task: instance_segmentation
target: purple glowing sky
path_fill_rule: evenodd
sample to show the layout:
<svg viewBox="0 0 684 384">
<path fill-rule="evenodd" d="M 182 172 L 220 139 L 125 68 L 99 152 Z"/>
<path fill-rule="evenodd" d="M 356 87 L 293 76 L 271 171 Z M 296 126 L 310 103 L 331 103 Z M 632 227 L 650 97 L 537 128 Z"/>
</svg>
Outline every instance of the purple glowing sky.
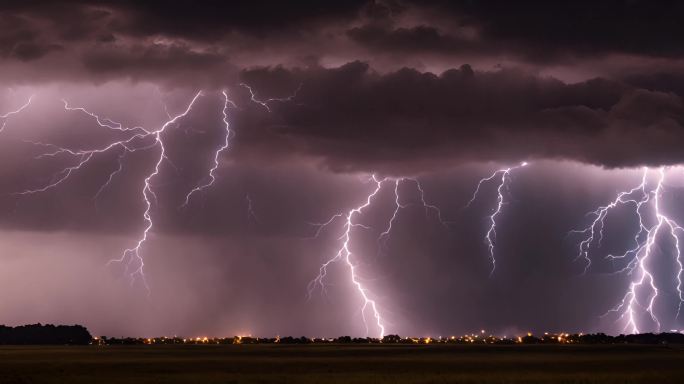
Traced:
<svg viewBox="0 0 684 384">
<path fill-rule="evenodd" d="M 629 206 L 619 206 L 606 217 L 603 243 L 592 245 L 592 269 L 576 258 L 581 238 L 566 235 L 593 222 L 584 214 L 613 201 L 617 193 L 638 186 L 647 165 L 653 192 L 659 167 L 668 167 L 658 204 L 674 220 L 682 219 L 684 140 L 684 93 L 682 5 L 644 1 L 555 5 L 550 3 L 365 1 L 328 4 L 305 1 L 294 5 L 277 2 L 144 2 L 6 2 L 0 5 L 0 165 L 0 325 L 38 322 L 83 323 L 98 335 L 362 335 L 379 333 L 368 300 L 381 315 L 386 333 L 438 336 L 482 329 L 502 334 L 520 331 L 622 331 L 626 323 L 601 315 L 621 301 L 633 278 L 605 257 L 631 248 L 639 223 Z M 684 319 L 678 318 L 677 266 L 671 240 L 660 239 L 648 265 L 658 283 L 659 297 L 655 305 L 663 329 L 684 329 Z M 129 139 L 137 133 L 145 136 L 131 142 L 135 150 L 118 147 L 95 155 L 56 186 L 32 195 L 15 193 L 48 187 L 85 158 L 62 152 L 46 156 L 58 149 L 89 150 Z M 146 227 L 146 196 L 153 228 L 141 249 L 147 286 L 122 263 L 108 263 L 136 245 Z M 496 222 L 496 273 L 491 274 L 490 245 L 485 239 L 500 191 L 505 195 Z M 466 207 L 480 179 L 526 160 L 530 165 L 513 169 L 500 189 L 497 178 L 482 184 L 478 198 Z M 342 249 L 341 256 L 326 269 L 324 289 L 307 290 L 324 264 Z M 128 126 L 145 129 L 126 131 L 102 127 L 85 110 Z M 202 92 L 190 109 L 162 132 L 164 159 L 154 132 L 187 109 L 197 92 Z M 355 280 L 350 279 L 347 251 L 355 268 Z M 644 313 L 641 330 L 654 330 Z M 340 215 L 321 230 L 315 225 Z M 142 194 L 148 176 L 151 189 Z"/>
</svg>

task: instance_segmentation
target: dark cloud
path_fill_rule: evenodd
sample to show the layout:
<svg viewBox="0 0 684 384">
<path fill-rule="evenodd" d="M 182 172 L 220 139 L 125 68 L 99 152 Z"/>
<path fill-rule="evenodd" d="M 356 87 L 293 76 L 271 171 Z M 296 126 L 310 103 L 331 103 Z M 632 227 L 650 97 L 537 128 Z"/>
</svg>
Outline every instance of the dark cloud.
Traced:
<svg viewBox="0 0 684 384">
<path fill-rule="evenodd" d="M 536 66 L 565 64 L 574 61 L 609 57 L 613 55 L 628 55 L 641 57 L 680 58 L 684 52 L 678 42 L 684 35 L 684 30 L 675 15 L 684 16 L 684 7 L 677 1 L 651 2 L 647 1 L 563 2 L 526 1 L 522 2 L 488 1 L 481 2 L 459 1 L 454 2 L 433 1 L 429 2 L 405 2 L 404 6 L 364 20 L 364 24 L 347 30 L 347 35 L 355 42 L 372 50 L 376 54 L 428 54 L 505 62 L 512 61 Z"/>
<path fill-rule="evenodd" d="M 378 26 L 372 25 L 364 25 L 366 26 L 353 28 L 347 31 L 347 35 L 353 40 L 374 49 L 385 50 L 396 52 L 423 52 L 446 53 L 456 54 L 461 53 L 469 53 L 478 52 L 477 44 L 466 39 L 462 39 L 448 35 L 433 27 L 427 26 L 418 26 L 410 28 L 399 28 L 391 30 Z"/>
<path fill-rule="evenodd" d="M 14 15 L 0 15 L 0 57 L 25 61 L 34 60 L 44 56 L 51 51 L 61 47 L 55 44 L 49 44 L 39 41 L 38 34 L 28 25 L 29 23 L 25 18 Z"/>
<path fill-rule="evenodd" d="M 36 28 L 54 27 L 60 31 L 59 37 L 69 40 L 83 40 L 91 38 L 95 30 L 105 29 L 115 34 L 142 37 L 161 35 L 184 38 L 201 41 L 215 41 L 223 39 L 230 32 L 240 32 L 264 37 L 273 33 L 304 31 L 313 28 L 320 27 L 321 23 L 333 20 L 349 20 L 356 16 L 368 3 L 367 1 L 341 1 L 327 4 L 315 1 L 282 2 L 269 0 L 224 2 L 216 0 L 204 1 L 200 7 L 194 1 L 149 1 L 142 3 L 134 1 L 82 1 L 76 0 L 57 3 L 45 1 L 16 1 L 3 2 L 1 9 L 11 15 L 27 15 L 35 19 L 47 22 L 51 25 L 35 25 Z"/>
<path fill-rule="evenodd" d="M 143 46 L 139 45 L 126 47 L 109 45 L 86 52 L 82 58 L 84 67 L 95 78 L 126 78 L 136 80 L 155 81 L 163 84 L 171 83 L 175 86 L 185 83 L 196 86 L 215 87 L 217 83 L 225 83 L 230 73 L 234 71 L 228 63 L 223 55 L 215 52 L 196 52 L 186 45 L 151 45 Z"/>
<path fill-rule="evenodd" d="M 639 55 L 679 57 L 684 51 L 677 41 L 684 37 L 684 27 L 677 21 L 684 13 L 684 6 L 679 1 L 616 1 L 592 2 L 588 1 L 566 2 L 526 1 L 522 2 L 486 1 L 432 2 L 434 9 L 443 12 L 449 12 L 463 22 L 477 27 L 485 44 L 512 44 L 540 55 L 548 55 L 553 52 L 564 51 L 580 55 L 602 55 L 619 52 Z"/>
<path fill-rule="evenodd" d="M 293 102 L 273 103 L 274 117 L 268 130 L 298 142 L 299 149 L 323 158 L 331 168 L 339 170 L 385 170 L 394 173 L 432 169 L 459 162 L 492 160 L 510 162 L 539 158 L 567 159 L 614 167 L 680 163 L 682 159 L 679 149 L 683 139 L 684 108 L 681 97 L 672 93 L 636 88 L 616 81 L 598 79 L 572 84 L 515 70 L 480 72 L 466 66 L 437 75 L 407 69 L 385 74 L 376 73 L 366 64 L 355 62 L 333 69 L 285 70 L 281 68 L 246 71 L 242 76 L 248 81 L 258 85 L 265 98 L 282 93 L 283 84 L 303 83 L 302 88 Z M 269 84 L 277 90 L 269 92 Z"/>
<path fill-rule="evenodd" d="M 573 65 L 579 72 L 597 67 L 591 60 L 612 60 L 615 55 L 676 61 L 683 53 L 678 42 L 684 33 L 676 15 L 683 15 L 682 5 L 676 2 L 615 1 L 599 3 L 579 2 L 555 4 L 544 2 L 419 2 L 384 2 L 350 1 L 331 4 L 309 1 L 290 3 L 270 1 L 248 2 L 204 2 L 201 7 L 191 2 L 108 2 L 69 1 L 59 2 L 3 2 L 3 22 L 0 26 L 0 53 L 7 60 L 42 60 L 36 69 L 50 69 L 58 81 L 69 72 L 65 69 L 54 71 L 60 52 L 74 65 L 86 67 L 78 79 L 101 81 L 103 73 L 87 71 L 103 45 L 113 44 L 120 62 L 146 66 L 149 61 L 140 59 L 140 51 L 156 51 L 162 43 L 168 50 L 186 49 L 188 53 L 181 57 L 170 55 L 166 61 L 154 61 L 160 69 L 168 66 L 170 70 L 186 64 L 192 70 L 199 56 L 207 56 L 243 68 L 252 66 L 255 62 L 261 65 L 292 64 L 315 58 L 319 62 L 332 61 L 338 64 L 356 60 L 369 61 L 377 71 L 395 70 L 402 66 L 444 69 L 467 62 L 479 69 L 488 69 L 499 63 L 543 70 L 548 66 Z M 222 69 L 203 67 L 196 69 L 221 80 Z M 107 80 L 126 75 L 109 72 Z"/>
<path fill-rule="evenodd" d="M 665 72 L 657 71 L 649 73 L 637 73 L 624 76 L 622 80 L 636 87 L 652 91 L 658 91 L 674 93 L 681 97 L 684 97 L 684 72 L 670 71 Z"/>
<path fill-rule="evenodd" d="M 204 2 L 199 8 L 194 1 L 167 2 L 163 1 L 150 1 L 143 4 L 134 1 L 124 2 L 116 1 L 108 2 L 107 6 L 126 12 L 131 17 L 123 23 L 122 31 L 141 35 L 164 34 L 204 40 L 216 40 L 222 38 L 225 33 L 237 31 L 266 37 L 271 34 L 309 29 L 331 20 L 347 20 L 353 18 L 367 2 L 363 1 L 343 1 L 328 3 L 310 0 L 291 2 L 286 2 L 267 0 L 226 2 L 218 0 Z"/>
</svg>

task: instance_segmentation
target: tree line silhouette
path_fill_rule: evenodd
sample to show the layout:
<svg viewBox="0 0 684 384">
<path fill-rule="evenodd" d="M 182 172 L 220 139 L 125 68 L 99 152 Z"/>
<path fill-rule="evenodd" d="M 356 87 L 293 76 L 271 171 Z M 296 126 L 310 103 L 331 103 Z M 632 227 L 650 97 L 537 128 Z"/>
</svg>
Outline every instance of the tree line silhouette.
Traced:
<svg viewBox="0 0 684 384">
<path fill-rule="evenodd" d="M 0 345 L 89 345 L 93 339 L 87 328 L 80 325 L 58 325 L 48 324 L 44 325 L 38 324 L 33 324 L 14 327 L 0 325 Z"/>
<path fill-rule="evenodd" d="M 202 338 L 159 337 L 155 338 L 124 337 L 118 338 L 106 337 L 94 338 L 85 326 L 77 325 L 32 324 L 13 327 L 0 325 L 0 345 L 103 345 L 170 344 L 381 344 L 548 344 L 684 344 L 684 334 L 677 332 L 653 334 L 649 333 L 611 336 L 603 333 L 587 334 L 570 334 L 564 333 L 535 336 L 530 333 L 525 336 L 511 338 L 477 334 L 458 336 L 433 338 L 427 337 L 415 338 L 396 335 L 386 335 L 382 339 L 369 337 L 355 338 L 344 336 L 333 338 L 286 337 L 264 338 L 245 336 Z"/>
</svg>

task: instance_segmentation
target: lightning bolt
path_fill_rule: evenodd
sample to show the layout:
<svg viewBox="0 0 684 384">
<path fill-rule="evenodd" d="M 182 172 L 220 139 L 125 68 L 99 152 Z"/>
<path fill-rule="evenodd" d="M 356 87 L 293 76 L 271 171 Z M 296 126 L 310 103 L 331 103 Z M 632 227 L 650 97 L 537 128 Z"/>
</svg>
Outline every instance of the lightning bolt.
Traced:
<svg viewBox="0 0 684 384">
<path fill-rule="evenodd" d="M 654 258 L 654 248 L 658 248 L 659 239 L 664 235 L 669 237 L 673 243 L 672 255 L 677 266 L 676 275 L 676 289 L 679 301 L 675 318 L 679 316 L 684 298 L 682 279 L 683 268 L 679 238 L 684 229 L 679 223 L 665 213 L 661 205 L 661 199 L 664 189 L 667 169 L 662 167 L 658 169 L 655 187 L 649 187 L 649 168 L 644 168 L 640 184 L 631 189 L 619 193 L 614 200 L 590 213 L 595 218 L 585 229 L 570 231 L 586 236 L 579 244 L 579 257 L 583 258 L 586 264 L 585 273 L 592 264 L 589 252 L 595 242 L 598 248 L 602 239 L 605 219 L 609 212 L 619 206 L 626 206 L 631 208 L 638 219 L 639 225 L 634 236 L 634 246 L 628 249 L 621 255 L 607 255 L 606 259 L 615 260 L 628 259 L 627 265 L 614 273 L 627 273 L 632 278 L 622 300 L 615 306 L 601 317 L 614 313 L 618 314 L 617 321 L 625 321 L 624 330 L 636 333 L 641 332 L 640 315 L 647 314 L 655 326 L 656 330 L 660 332 L 661 324 L 654 307 L 660 294 L 654 273 L 649 267 L 650 259 Z M 655 220 L 652 224 L 647 222 L 644 211 L 647 207 L 651 208 Z M 645 300 L 641 299 L 645 295 Z"/>
<path fill-rule="evenodd" d="M 649 201 L 649 193 L 646 189 L 648 169 L 644 169 L 640 184 L 628 190 L 618 193 L 615 199 L 604 206 L 601 206 L 587 215 L 595 216 L 591 223 L 586 228 L 569 231 L 573 233 L 586 235 L 586 238 L 579 243 L 578 252 L 576 259 L 582 258 L 585 262 L 584 274 L 588 271 L 592 263 L 589 252 L 595 241 L 599 247 L 603 237 L 603 231 L 605 224 L 605 218 L 611 210 L 619 206 L 626 205 L 633 205 L 635 213 L 639 219 L 640 227 L 639 231 L 635 234 L 635 238 L 636 247 L 627 251 L 623 256 L 613 256 L 609 255 L 610 258 L 615 259 L 623 258 L 636 252 L 639 248 L 640 243 L 639 239 L 646 228 L 643 222 L 641 211 L 642 206 Z"/>
<path fill-rule="evenodd" d="M 425 210 L 426 214 L 430 211 L 434 212 L 437 219 L 442 226 L 448 227 L 447 222 L 443 219 L 442 214 L 440 208 L 432 204 L 426 202 L 425 196 L 425 192 L 420 182 L 416 179 L 409 179 L 416 184 L 416 188 L 419 193 L 420 201 Z"/>
<path fill-rule="evenodd" d="M 231 134 L 230 124 L 227 119 L 228 119 L 227 108 L 228 110 L 229 105 L 236 108 L 235 103 L 229 99 L 227 92 L 224 90 L 222 94 L 224 98 L 224 105 L 222 111 L 222 119 L 225 129 L 225 135 L 223 145 L 221 146 L 215 151 L 213 159 L 213 164 L 208 173 L 208 177 L 206 181 L 197 185 L 186 195 L 184 203 L 180 206 L 183 208 L 187 207 L 193 194 L 200 192 L 212 186 L 216 179 L 215 173 L 219 166 L 219 160 L 221 153 L 229 148 L 229 142 Z M 249 200 L 250 208 L 251 210 L 251 200 Z"/>
<path fill-rule="evenodd" d="M 294 93 L 289 96 L 280 98 L 271 98 L 264 100 L 257 99 L 257 96 L 255 92 L 252 87 L 245 83 L 241 83 L 240 85 L 248 90 L 250 94 L 250 100 L 255 103 L 260 105 L 265 108 L 268 112 L 272 112 L 270 108 L 269 103 L 276 102 L 288 102 L 294 100 L 297 96 L 303 85 L 301 82 L 298 87 L 294 92 Z"/>
<path fill-rule="evenodd" d="M 168 122 L 162 126 L 162 128 L 156 131 L 148 131 L 141 127 L 128 128 L 124 127 L 119 123 L 115 122 L 108 118 L 102 118 L 96 114 L 80 107 L 75 108 L 69 106 L 67 100 L 63 100 L 65 111 L 79 111 L 93 118 L 100 127 L 112 130 L 116 130 L 125 132 L 132 131 L 142 131 L 127 138 L 112 142 L 102 147 L 93 149 L 72 149 L 48 143 L 32 142 L 33 144 L 52 148 L 55 150 L 37 156 L 36 159 L 51 158 L 60 155 L 69 155 L 77 159 L 77 164 L 65 168 L 55 174 L 53 181 L 41 187 L 33 189 L 27 189 L 23 191 L 13 193 L 16 195 L 29 195 L 47 191 L 60 185 L 70 177 L 73 172 L 81 169 L 96 155 L 105 153 L 117 147 L 122 148 L 126 151 L 132 152 L 149 149 L 156 146 L 164 147 L 160 137 L 162 132 L 166 129 Z M 154 138 L 153 144 L 140 147 L 135 147 L 137 141 L 143 141 L 150 137 Z M 164 151 L 162 149 L 161 153 L 162 159 L 166 158 Z M 193 99 L 192 104 L 197 98 L 201 92 L 199 92 Z M 106 184 L 108 184 L 112 177 L 111 173 L 110 175 Z"/>
<path fill-rule="evenodd" d="M 374 174 L 371 179 L 375 184 L 375 188 L 366 198 L 364 203 L 356 207 L 351 209 L 345 214 L 337 214 L 333 216 L 326 222 L 320 225 L 318 233 L 320 233 L 320 229 L 330 224 L 338 218 L 344 217 L 343 233 L 340 238 L 342 245 L 333 257 L 321 265 L 318 276 L 310 282 L 308 289 L 308 296 L 311 297 L 316 287 L 320 287 L 322 291 L 325 291 L 324 280 L 327 274 L 327 268 L 332 264 L 338 261 L 342 260 L 348 268 L 351 282 L 363 300 L 363 305 L 361 309 L 361 316 L 367 333 L 370 332 L 366 318 L 366 311 L 370 309 L 376 325 L 379 330 L 380 338 L 384 337 L 385 331 L 385 326 L 377 305 L 376 301 L 370 298 L 370 294 L 368 290 L 361 282 L 358 275 L 357 266 L 352 259 L 353 254 L 350 249 L 350 245 L 352 237 L 352 230 L 357 227 L 368 228 L 367 226 L 355 222 L 356 216 L 361 215 L 366 208 L 370 206 L 373 199 L 380 191 L 383 184 L 387 179 L 378 179 Z"/>
<path fill-rule="evenodd" d="M 411 204 L 402 204 L 400 201 L 399 185 L 403 182 L 408 181 L 415 183 L 416 191 L 417 189 L 420 203 L 425 210 L 426 216 L 430 211 L 434 212 L 436 217 L 440 224 L 446 228 L 448 227 L 447 223 L 443 220 L 441 211 L 437 206 L 427 203 L 425 199 L 425 193 L 419 180 L 414 178 L 399 178 L 394 180 L 394 199 L 395 207 L 391 217 L 385 230 L 378 236 L 379 250 L 382 253 L 386 247 L 386 245 L 392 231 L 395 222 L 401 209 L 407 208 Z"/>
<path fill-rule="evenodd" d="M 58 146 L 50 143 L 30 142 L 49 149 L 37 156 L 36 159 L 47 159 L 62 156 L 67 156 L 75 160 L 75 164 L 66 167 L 55 174 L 50 182 L 38 187 L 14 193 L 14 195 L 30 195 L 47 191 L 57 187 L 69 179 L 73 173 L 83 168 L 96 156 L 120 148 L 121 152 L 118 156 L 118 167 L 111 171 L 95 195 L 94 200 L 112 183 L 114 178 L 124 169 L 123 159 L 126 153 L 155 149 L 158 151 L 154 166 L 144 179 L 141 191 L 141 195 L 144 202 L 143 220 L 145 225 L 138 239 L 132 247 L 124 250 L 121 257 L 111 260 L 106 264 L 121 263 L 125 265 L 125 272 L 132 284 L 139 278 L 149 294 L 149 287 L 145 277 L 142 250 L 154 227 L 152 212 L 153 205 L 158 199 L 153 187 L 165 161 L 173 165 L 166 154 L 164 135 L 168 128 L 173 126 L 190 113 L 196 102 L 203 94 L 200 90 L 194 96 L 182 113 L 172 116 L 156 130 L 148 130 L 142 127 L 126 127 L 111 119 L 102 117 L 81 107 L 72 107 L 66 100 L 62 100 L 65 111 L 82 113 L 92 118 L 98 126 L 110 130 L 114 130 L 129 134 L 126 138 L 111 142 L 101 147 L 86 149 L 76 149 Z M 208 172 L 208 181 L 198 185 L 186 195 L 186 206 L 193 194 L 213 185 L 221 153 L 228 148 L 231 133 L 227 112 L 229 106 L 235 107 L 235 103 L 230 100 L 226 91 L 223 91 L 224 103 L 222 111 L 226 135 L 222 146 L 218 148 L 214 155 L 213 163 Z M 29 102 L 20 109 L 7 114 L 5 118 L 22 110 L 28 106 Z"/>
<path fill-rule="evenodd" d="M 389 236 L 392 230 L 394 222 L 396 221 L 400 210 L 407 207 L 405 205 L 401 204 L 400 200 L 399 187 L 401 179 L 395 179 L 394 182 L 394 198 L 395 208 L 389 221 L 386 229 L 379 235 L 378 240 L 379 244 L 382 241 L 381 248 L 386 244 L 386 240 Z M 383 243 L 383 239 L 385 240 Z"/>
<path fill-rule="evenodd" d="M 0 120 L 2 121 L 2 125 L 0 125 L 0 132 L 1 134 L 4 130 L 6 126 L 7 122 L 11 117 L 20 113 L 30 106 L 31 103 L 34 96 L 35 95 L 31 95 L 25 103 L 17 109 L 15 110 L 10 111 L 4 114 L 0 115 Z"/>
<path fill-rule="evenodd" d="M 62 99 L 63 104 L 66 111 L 79 111 L 83 113 L 92 117 L 100 127 L 107 128 L 112 130 L 116 130 L 124 132 L 133 131 L 142 131 L 146 133 L 150 133 L 142 127 L 138 126 L 129 128 L 124 126 L 120 123 L 114 121 L 108 118 L 102 118 L 96 114 L 87 110 L 82 107 L 70 107 L 66 99 Z"/>
<path fill-rule="evenodd" d="M 410 204 L 402 204 L 399 191 L 399 187 L 402 182 L 411 181 L 415 183 L 419 196 L 419 200 L 426 213 L 433 211 L 441 224 L 447 226 L 442 217 L 441 211 L 437 206 L 427 203 L 425 199 L 425 194 L 421 184 L 417 179 L 409 178 L 387 178 L 379 179 L 373 174 L 370 180 L 375 184 L 375 188 L 368 194 L 362 204 L 344 213 L 338 213 L 332 216 L 325 222 L 313 225 L 319 226 L 314 237 L 318 237 L 322 230 L 340 218 L 344 218 L 343 232 L 339 238 L 341 245 L 335 255 L 320 266 L 318 276 L 308 284 L 308 298 L 312 297 L 314 291 L 319 287 L 323 293 L 326 289 L 324 282 L 330 265 L 342 260 L 348 268 L 350 281 L 356 289 L 363 301 L 361 316 L 367 335 L 369 331 L 369 325 L 367 319 L 367 311 L 373 318 L 381 339 L 385 333 L 385 325 L 377 304 L 375 300 L 371 299 L 372 295 L 360 280 L 357 270 L 357 265 L 352 259 L 353 253 L 350 249 L 350 244 L 352 240 L 352 232 L 354 228 L 370 229 L 371 228 L 357 221 L 357 216 L 362 215 L 364 210 L 370 206 L 384 184 L 390 182 L 394 185 L 393 189 L 395 206 L 386 228 L 378 237 L 378 243 L 389 237 L 400 210 L 410 206 Z"/>
<path fill-rule="evenodd" d="M 117 157 L 118 166 L 108 177 L 107 181 L 101 186 L 93 197 L 93 200 L 97 201 L 97 200 L 100 195 L 112 182 L 115 176 L 123 171 L 123 165 L 124 157 L 127 151 L 124 149 Z"/>
<path fill-rule="evenodd" d="M 150 290 L 145 277 L 144 270 L 144 260 L 140 253 L 141 249 L 147 240 L 150 232 L 153 227 L 153 222 L 151 214 L 152 205 L 151 198 L 158 199 L 152 188 L 152 181 L 160 172 L 161 165 L 166 157 L 166 151 L 162 135 L 168 127 L 189 114 L 197 99 L 203 94 L 200 90 L 193 98 L 186 108 L 182 113 L 175 116 L 162 125 L 161 128 L 149 134 L 153 135 L 155 141 L 155 145 L 159 147 L 159 155 L 155 164 L 154 169 L 144 180 L 142 192 L 142 197 L 145 203 L 145 209 L 143 213 L 143 218 L 146 224 L 141 236 L 134 247 L 126 249 L 120 258 L 111 260 L 108 264 L 114 262 L 125 263 L 126 267 L 126 271 L 129 275 L 132 284 L 137 276 L 140 278 L 149 294 Z M 129 270 L 133 264 L 132 271 Z"/>
<path fill-rule="evenodd" d="M 505 168 L 497 170 L 488 177 L 484 178 L 479 181 L 475 190 L 471 198 L 465 207 L 469 207 L 478 197 L 480 189 L 484 183 L 491 181 L 499 177 L 498 185 L 496 190 L 497 194 L 496 205 L 491 215 L 488 216 L 489 226 L 484 236 L 484 240 L 488 248 L 488 255 L 492 268 L 491 266 L 490 277 L 495 272 L 496 266 L 495 250 L 496 232 L 497 219 L 501 212 L 504 205 L 506 204 L 504 196 L 504 188 L 508 188 L 507 184 L 510 177 L 510 171 L 527 166 L 528 162 L 521 162 L 519 165 L 512 167 Z"/>
</svg>

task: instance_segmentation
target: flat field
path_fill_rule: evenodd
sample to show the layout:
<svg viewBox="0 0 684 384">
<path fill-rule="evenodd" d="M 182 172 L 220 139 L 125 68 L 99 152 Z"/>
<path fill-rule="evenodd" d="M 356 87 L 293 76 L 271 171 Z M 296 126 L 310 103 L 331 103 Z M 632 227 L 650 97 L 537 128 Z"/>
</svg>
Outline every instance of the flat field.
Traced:
<svg viewBox="0 0 684 384">
<path fill-rule="evenodd" d="M 408 345 L 159 345 L 155 346 L 103 346 L 39 347 L 0 346 L 0 384 L 36 383 L 223 383 L 524 383 L 684 383 L 684 346 L 655 346 L 621 345 L 593 346 L 584 345 L 566 346 L 540 345 L 506 346 Z"/>
</svg>

